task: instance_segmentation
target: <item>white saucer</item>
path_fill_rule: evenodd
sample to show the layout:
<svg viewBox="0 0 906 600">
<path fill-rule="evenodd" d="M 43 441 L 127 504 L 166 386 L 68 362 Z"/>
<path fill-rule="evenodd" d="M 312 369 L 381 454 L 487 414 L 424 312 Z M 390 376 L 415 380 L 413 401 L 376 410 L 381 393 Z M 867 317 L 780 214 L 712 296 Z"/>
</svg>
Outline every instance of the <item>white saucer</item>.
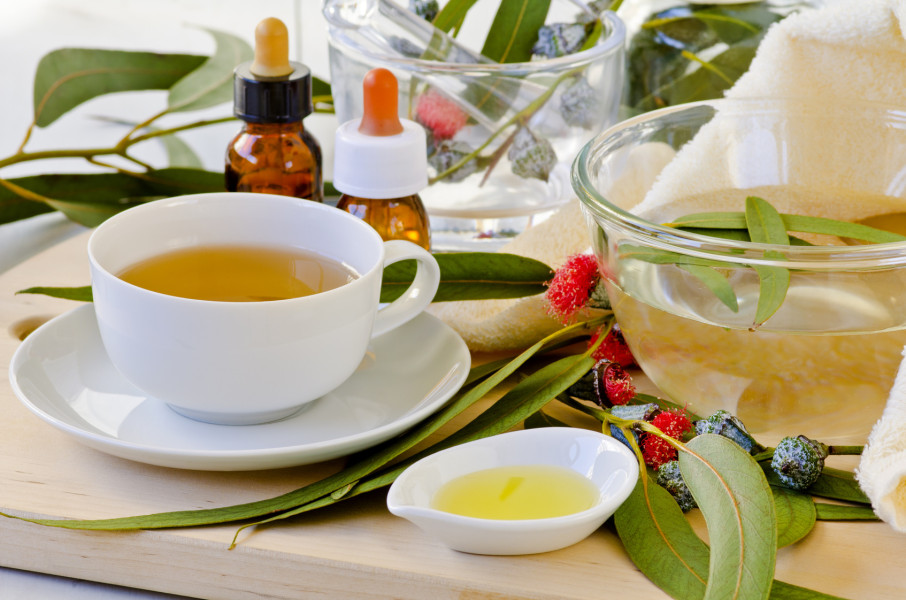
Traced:
<svg viewBox="0 0 906 600">
<path fill-rule="evenodd" d="M 29 335 L 17 350 L 10 364 L 9 379 L 17 396 L 34 414 L 82 443 L 109 454 L 154 465 L 187 469 L 233 471 L 278 468 L 324 461 L 368 448 L 393 437 L 438 410 L 463 384 L 470 368 L 470 354 L 464 342 L 453 330 L 433 316 L 424 313 L 399 328 L 373 340 L 365 358 L 354 375 L 339 388 L 308 405 L 291 417 L 263 425 L 227 426 L 203 423 L 180 416 L 160 401 L 150 398 L 125 381 L 110 363 L 99 336 L 93 306 L 87 304 L 48 322 Z"/>
</svg>

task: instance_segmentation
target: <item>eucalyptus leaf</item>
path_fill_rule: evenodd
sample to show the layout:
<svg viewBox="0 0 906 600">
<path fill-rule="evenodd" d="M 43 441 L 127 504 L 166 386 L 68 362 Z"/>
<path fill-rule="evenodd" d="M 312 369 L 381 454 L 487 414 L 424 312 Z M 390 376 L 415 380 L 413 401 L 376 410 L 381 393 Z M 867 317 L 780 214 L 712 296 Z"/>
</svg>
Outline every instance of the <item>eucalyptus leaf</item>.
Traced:
<svg viewBox="0 0 906 600">
<path fill-rule="evenodd" d="M 539 28 L 544 25 L 550 5 L 550 0 L 501 0 L 500 4 L 480 53 L 494 62 L 503 63 L 528 62 L 532 56 L 532 48 L 537 41 Z"/>
<path fill-rule="evenodd" d="M 705 600 L 768 599 L 772 585 L 776 553 L 777 531 L 773 499 L 767 482 L 758 464 L 734 442 L 716 434 L 702 434 L 686 443 L 687 450 L 679 453 L 681 472 L 706 521 L 710 540 L 711 554 Z"/>
<path fill-rule="evenodd" d="M 770 600 L 846 600 L 843 598 L 794 585 L 777 580 L 775 580 L 771 591 Z"/>
<path fill-rule="evenodd" d="M 662 107 L 696 101 L 718 98 L 746 71 L 755 55 L 761 35 L 745 39 L 739 43 L 731 46 L 708 61 L 701 60 L 707 65 L 687 72 L 688 66 L 692 61 L 682 56 L 677 60 L 678 76 L 672 78 L 659 76 L 657 80 L 663 84 L 633 106 L 638 110 L 647 111 Z"/>
<path fill-rule="evenodd" d="M 524 422 L 524 428 L 528 429 L 548 427 L 568 427 L 569 425 L 549 415 L 542 410 L 540 410 L 526 418 Z"/>
<path fill-rule="evenodd" d="M 686 264 L 680 264 L 678 266 L 698 279 L 726 306 L 735 313 L 739 310 L 738 302 L 735 293 L 726 276 L 712 268 L 698 265 Z"/>
<path fill-rule="evenodd" d="M 746 198 L 746 225 L 751 241 L 757 243 L 789 246 L 789 240 L 783 220 L 774 207 L 761 198 L 751 196 Z M 752 265 L 759 277 L 759 294 L 753 327 L 758 327 L 775 314 L 785 300 L 790 284 L 790 270 L 781 267 L 760 265 Z M 784 256 L 778 252 L 765 252 L 765 258 L 776 260 L 784 260 Z"/>
<path fill-rule="evenodd" d="M 827 218 L 802 215 L 781 214 L 786 231 L 829 235 L 874 243 L 889 243 L 906 241 L 906 236 L 861 224 L 842 221 Z M 693 229 L 708 230 L 712 229 L 725 230 L 743 230 L 747 227 L 745 213 L 730 211 L 725 212 L 707 212 L 691 214 L 676 219 L 666 225 L 682 228 L 686 230 Z M 705 231 L 701 231 L 707 235 L 712 235 Z"/>
<path fill-rule="evenodd" d="M 505 253 L 488 253 L 458 252 L 454 253 L 439 253 L 434 255 L 441 268 L 441 283 L 434 302 L 497 298 L 515 298 L 544 293 L 547 284 L 553 277 L 553 271 L 546 265 L 533 259 Z M 415 261 L 401 261 L 385 268 L 381 298 L 381 302 L 388 302 L 400 296 L 415 277 Z"/>
<path fill-rule="evenodd" d="M 814 502 L 814 507 L 818 520 L 826 520 L 830 521 L 845 520 L 874 521 L 879 521 L 879 518 L 870 506 L 856 506 L 832 504 L 821 502 Z"/>
<path fill-rule="evenodd" d="M 175 83 L 170 89 L 168 97 L 168 112 L 174 112 L 198 110 L 233 101 L 233 71 L 238 64 L 250 60 L 254 57 L 254 51 L 244 40 L 234 35 L 220 31 L 205 28 L 215 39 L 216 46 L 214 54 L 199 67 Z"/>
<path fill-rule="evenodd" d="M 43 127 L 49 125 L 65 113 L 88 100 L 109 93 L 140 90 L 168 89 L 181 79 L 196 69 L 205 61 L 205 57 L 192 55 L 76 48 L 65 48 L 50 52 L 41 59 L 36 72 L 34 86 L 34 112 L 36 125 Z"/>
<path fill-rule="evenodd" d="M 89 302 L 93 302 L 92 290 L 90 286 L 72 287 L 48 287 L 32 287 L 17 291 L 16 294 L 31 294 L 44 295 L 56 298 L 76 301 Z"/>
<path fill-rule="evenodd" d="M 777 547 L 781 548 L 794 543 L 802 539 L 812 531 L 816 521 L 816 507 L 814 502 L 808 495 L 786 488 L 772 486 L 771 491 L 773 495 L 777 525 Z"/>
<path fill-rule="evenodd" d="M 440 30 L 449 33 L 458 31 L 462 24 L 468 12 L 478 0 L 449 0 L 438 13 L 433 21 L 433 25 Z"/>
<path fill-rule="evenodd" d="M 662 590 L 677 600 L 698 600 L 704 597 L 708 575 L 709 561 L 709 549 L 694 532 L 673 497 L 643 472 L 634 490 L 613 515 L 617 533 L 629 557 L 640 571 Z"/>
<path fill-rule="evenodd" d="M 443 408 L 414 428 L 365 454 L 360 459 L 336 474 L 274 498 L 220 508 L 191 510 L 118 518 L 91 520 L 47 519 L 31 519 L 3 513 L 1 515 L 42 525 L 72 529 L 97 530 L 120 530 L 153 529 L 207 525 L 257 518 L 285 511 L 308 510 L 335 502 L 331 494 L 361 480 L 419 443 L 495 388 L 545 346 L 584 334 L 601 323 L 589 322 L 564 328 L 531 346 L 494 374 L 467 390 L 461 391 Z M 531 396 L 540 390 L 545 393 L 559 387 L 554 380 L 563 376 L 562 371 L 558 376 L 550 372 L 547 379 L 533 381 L 533 391 L 522 385 L 519 395 L 523 412 L 509 418 L 523 420 L 528 414 L 524 401 L 534 401 L 537 410 L 543 402 Z M 490 434 L 506 424 L 490 422 L 473 434 Z M 573 370 L 566 374 L 571 377 L 576 369 L 586 365 L 580 362 L 572 364 Z M 354 491 L 342 494 L 343 499 L 354 495 Z M 396 477 L 384 475 L 382 481 Z"/>
</svg>

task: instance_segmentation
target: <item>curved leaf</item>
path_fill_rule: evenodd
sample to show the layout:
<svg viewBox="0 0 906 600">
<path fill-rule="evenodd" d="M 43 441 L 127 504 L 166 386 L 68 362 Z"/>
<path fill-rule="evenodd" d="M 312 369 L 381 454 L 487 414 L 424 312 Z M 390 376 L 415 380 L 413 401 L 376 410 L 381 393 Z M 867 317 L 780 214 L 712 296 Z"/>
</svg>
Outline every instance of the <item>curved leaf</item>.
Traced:
<svg viewBox="0 0 906 600">
<path fill-rule="evenodd" d="M 493 21 L 482 49 L 481 54 L 495 62 L 502 63 L 524 62 L 531 61 L 532 49 L 538 38 L 538 30 L 545 23 L 551 0 L 502 0 Z"/>
<path fill-rule="evenodd" d="M 868 506 L 857 506 L 841 505 L 818 502 L 814 502 L 814 506 L 818 520 L 857 520 L 880 521 L 879 517 L 875 514 L 872 508 Z"/>
<path fill-rule="evenodd" d="M 681 472 L 706 521 L 712 551 L 705 600 L 733 600 L 766 599 L 770 594 L 775 566 L 777 533 L 773 499 L 767 482 L 758 464 L 734 442 L 716 434 L 703 434 L 694 438 L 686 445 L 687 451 L 679 454 Z"/>
<path fill-rule="evenodd" d="M 50 52 L 40 60 L 35 76 L 33 105 L 36 125 L 45 127 L 73 108 L 86 101 L 104 94 L 126 91 L 158 89 L 167 89 L 200 66 L 206 59 L 202 56 L 179 54 L 168 54 L 75 48 L 66 48 Z"/>
<path fill-rule="evenodd" d="M 441 268 L 441 284 L 434 301 L 438 302 L 458 300 L 501 298 L 516 298 L 543 293 L 546 289 L 546 284 L 553 276 L 553 271 L 544 263 L 517 255 L 503 253 L 458 252 L 434 254 Z M 414 278 L 415 261 L 401 261 L 385 268 L 381 297 L 381 302 L 388 302 L 400 296 Z"/>
<path fill-rule="evenodd" d="M 80 287 L 33 287 L 17 291 L 16 294 L 32 294 L 45 295 L 51 297 L 69 300 L 89 302 L 93 301 L 92 290 L 90 286 L 84 286 Z"/>
<path fill-rule="evenodd" d="M 814 501 L 808 496 L 791 489 L 771 486 L 771 491 L 773 495 L 777 526 L 777 547 L 781 548 L 799 541 L 811 532 L 816 522 L 816 509 Z"/>
<path fill-rule="evenodd" d="M 679 264 L 678 267 L 686 271 L 698 279 L 725 305 L 733 312 L 738 312 L 739 308 L 735 292 L 729 282 L 726 276 L 712 268 L 698 265 L 688 264 Z"/>
<path fill-rule="evenodd" d="M 694 532 L 673 497 L 644 473 L 629 498 L 616 510 L 614 517 L 615 526 L 622 543 L 633 563 L 655 584 L 672 597 L 681 600 L 698 600 L 704 596 L 709 566 L 709 549 Z"/>
<path fill-rule="evenodd" d="M 242 39 L 231 34 L 210 29 L 204 29 L 214 37 L 216 44 L 215 53 L 198 68 L 181 79 L 172 86 L 168 98 L 168 111 L 173 112 L 197 110 L 233 101 L 233 71 L 238 64 L 253 59 L 254 50 Z"/>
</svg>

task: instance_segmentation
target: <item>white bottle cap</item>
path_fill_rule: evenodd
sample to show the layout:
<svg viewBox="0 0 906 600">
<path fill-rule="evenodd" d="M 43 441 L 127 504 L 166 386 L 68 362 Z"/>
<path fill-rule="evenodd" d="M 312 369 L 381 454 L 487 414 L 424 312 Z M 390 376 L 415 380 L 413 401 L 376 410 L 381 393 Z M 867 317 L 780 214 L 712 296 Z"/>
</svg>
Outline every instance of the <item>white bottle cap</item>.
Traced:
<svg viewBox="0 0 906 600">
<path fill-rule="evenodd" d="M 334 156 L 333 184 L 338 191 L 351 196 L 372 199 L 387 199 L 409 196 L 418 193 L 428 186 L 427 167 L 427 145 L 425 131 L 420 125 L 410 120 L 400 119 L 403 131 L 393 135 L 372 136 L 359 131 L 361 119 L 354 119 L 343 124 L 336 130 Z"/>
</svg>

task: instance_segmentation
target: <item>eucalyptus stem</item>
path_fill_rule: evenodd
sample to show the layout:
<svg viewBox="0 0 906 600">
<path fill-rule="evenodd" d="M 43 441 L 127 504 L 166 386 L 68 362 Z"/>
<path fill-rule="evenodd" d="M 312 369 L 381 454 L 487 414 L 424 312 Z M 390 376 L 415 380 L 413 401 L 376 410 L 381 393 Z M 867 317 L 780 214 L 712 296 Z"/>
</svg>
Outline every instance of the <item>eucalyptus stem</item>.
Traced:
<svg viewBox="0 0 906 600">
<path fill-rule="evenodd" d="M 45 203 L 53 202 L 53 199 L 47 197 L 37 193 L 4 179 L 0 178 L 0 186 L 3 186 L 17 195 L 27 200 Z"/>
<path fill-rule="evenodd" d="M 864 449 L 864 445 L 828 445 L 828 451 L 829 455 L 861 455 Z"/>
<path fill-rule="evenodd" d="M 578 68 L 564 73 L 557 77 L 547 90 L 541 94 L 520 111 L 514 115 L 488 137 L 481 145 L 444 171 L 429 179 L 429 186 L 447 177 L 475 158 L 509 127 L 517 123 L 524 124 L 538 111 L 543 107 L 553 94 L 556 89 L 566 78 L 573 76 L 582 69 Z"/>
</svg>

